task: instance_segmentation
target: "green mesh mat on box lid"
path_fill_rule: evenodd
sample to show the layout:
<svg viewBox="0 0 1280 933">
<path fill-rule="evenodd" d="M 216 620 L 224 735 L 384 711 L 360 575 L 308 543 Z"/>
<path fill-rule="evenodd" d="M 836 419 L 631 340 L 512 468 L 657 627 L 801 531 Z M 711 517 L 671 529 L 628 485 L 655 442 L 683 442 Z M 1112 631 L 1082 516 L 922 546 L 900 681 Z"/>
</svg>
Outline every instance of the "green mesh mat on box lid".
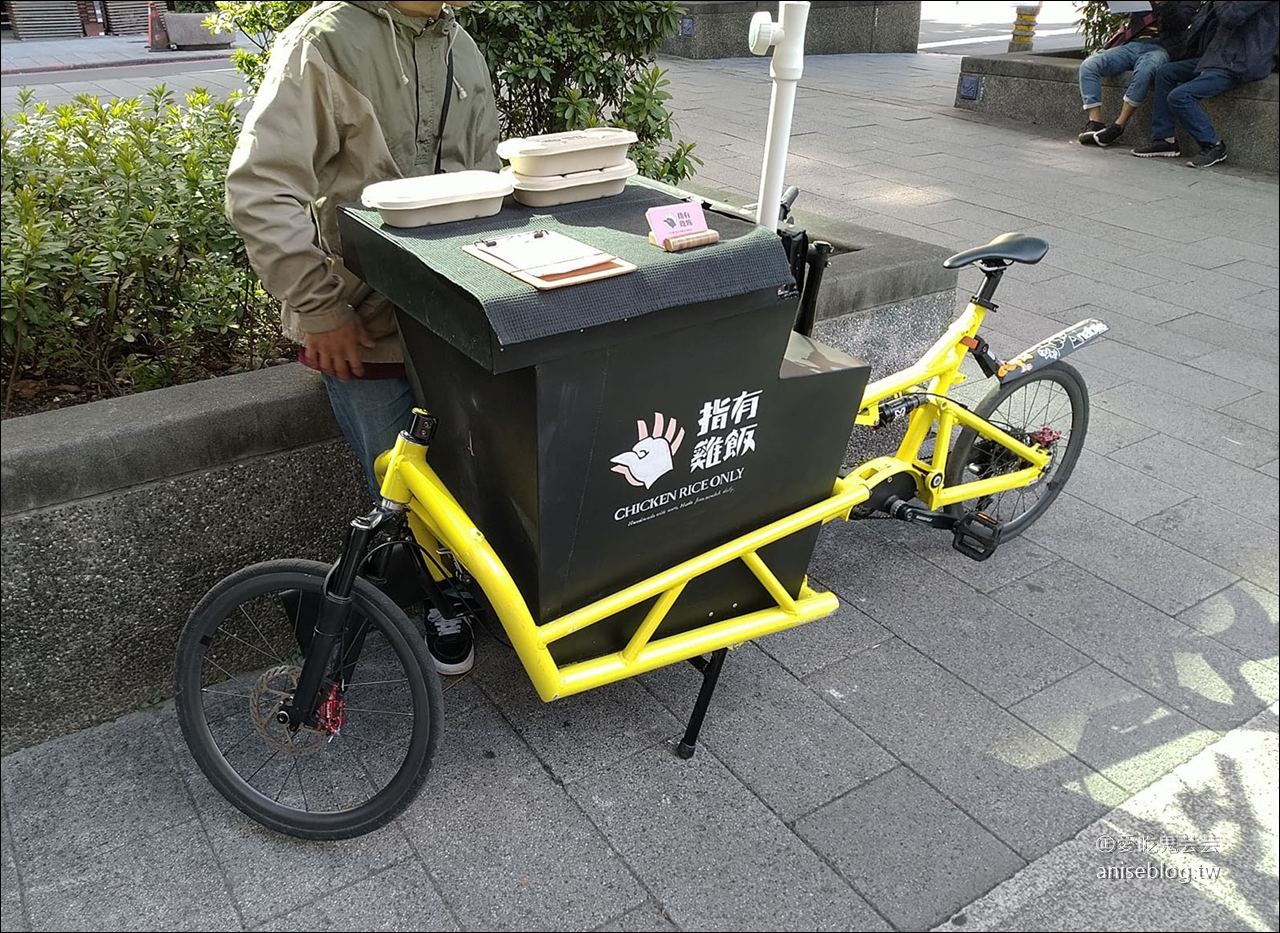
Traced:
<svg viewBox="0 0 1280 933">
<path fill-rule="evenodd" d="M 343 208 L 426 266 L 471 294 L 481 304 L 500 343 L 507 346 L 619 321 L 667 308 L 722 299 L 793 282 L 785 253 L 777 235 L 742 219 L 707 213 L 708 226 L 720 232 L 720 243 L 671 254 L 649 243 L 645 213 L 650 207 L 682 203 L 672 196 L 632 181 L 618 196 L 548 208 L 526 208 L 509 202 L 494 216 L 436 226 L 408 229 L 383 226 L 377 211 L 356 206 Z M 637 265 L 636 271 L 606 279 L 541 291 L 463 251 L 462 247 L 478 240 L 540 229 L 553 230 Z"/>
</svg>

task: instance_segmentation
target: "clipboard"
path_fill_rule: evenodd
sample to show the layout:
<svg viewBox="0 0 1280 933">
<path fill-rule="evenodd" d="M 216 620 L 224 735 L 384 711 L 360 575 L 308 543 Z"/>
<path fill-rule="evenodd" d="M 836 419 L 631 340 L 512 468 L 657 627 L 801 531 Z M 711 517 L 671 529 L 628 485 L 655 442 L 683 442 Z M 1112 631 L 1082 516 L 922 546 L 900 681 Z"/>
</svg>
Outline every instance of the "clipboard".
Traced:
<svg viewBox="0 0 1280 933">
<path fill-rule="evenodd" d="M 552 230 L 537 230 L 477 241 L 463 246 L 463 251 L 542 291 L 620 275 L 636 270 L 636 265 Z"/>
</svg>

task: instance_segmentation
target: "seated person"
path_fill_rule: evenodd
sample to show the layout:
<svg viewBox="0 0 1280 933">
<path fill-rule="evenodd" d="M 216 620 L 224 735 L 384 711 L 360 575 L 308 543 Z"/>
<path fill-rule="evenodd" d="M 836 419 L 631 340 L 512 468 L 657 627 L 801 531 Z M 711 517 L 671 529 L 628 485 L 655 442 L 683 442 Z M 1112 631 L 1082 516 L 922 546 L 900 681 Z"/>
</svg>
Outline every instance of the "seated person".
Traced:
<svg viewBox="0 0 1280 933">
<path fill-rule="evenodd" d="M 1129 22 L 1108 42 L 1108 47 L 1089 56 L 1079 67 L 1079 84 L 1083 104 L 1089 122 L 1077 138 L 1082 145 L 1109 146 L 1120 138 L 1130 117 L 1145 99 L 1158 69 L 1163 65 L 1182 56 L 1186 32 L 1198 5 L 1194 0 L 1155 0 L 1150 11 L 1131 13 Z M 1102 93 L 1100 77 L 1120 74 L 1131 70 L 1133 74 L 1123 98 L 1122 107 L 1115 121 L 1108 125 L 1102 122 Z"/>
<path fill-rule="evenodd" d="M 1189 29 L 1187 44 L 1190 57 L 1161 66 L 1156 75 L 1152 122 L 1152 143 L 1131 151 L 1137 157 L 1179 157 L 1181 153 L 1175 135 L 1175 121 L 1182 123 L 1201 149 L 1186 165 L 1199 168 L 1219 163 L 1226 159 L 1226 147 L 1198 102 L 1218 95 L 1242 83 L 1261 80 L 1271 73 L 1274 54 L 1280 34 L 1280 5 L 1272 0 L 1261 2 L 1209 0 L 1197 13 Z"/>
</svg>

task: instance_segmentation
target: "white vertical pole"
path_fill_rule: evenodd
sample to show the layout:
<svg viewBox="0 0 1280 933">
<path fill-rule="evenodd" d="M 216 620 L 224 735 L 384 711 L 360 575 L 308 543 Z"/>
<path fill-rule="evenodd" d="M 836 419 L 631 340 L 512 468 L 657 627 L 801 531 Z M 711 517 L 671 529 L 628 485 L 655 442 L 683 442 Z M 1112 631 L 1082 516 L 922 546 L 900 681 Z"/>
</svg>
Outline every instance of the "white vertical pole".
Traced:
<svg viewBox="0 0 1280 933">
<path fill-rule="evenodd" d="M 806 0 L 780 0 L 778 24 L 767 23 L 768 14 L 758 14 L 752 25 L 751 48 L 755 54 L 764 54 L 772 43 L 775 47 L 770 69 L 773 86 L 755 223 L 771 229 L 777 229 L 797 84 L 803 72 L 803 51 L 809 4 Z"/>
</svg>

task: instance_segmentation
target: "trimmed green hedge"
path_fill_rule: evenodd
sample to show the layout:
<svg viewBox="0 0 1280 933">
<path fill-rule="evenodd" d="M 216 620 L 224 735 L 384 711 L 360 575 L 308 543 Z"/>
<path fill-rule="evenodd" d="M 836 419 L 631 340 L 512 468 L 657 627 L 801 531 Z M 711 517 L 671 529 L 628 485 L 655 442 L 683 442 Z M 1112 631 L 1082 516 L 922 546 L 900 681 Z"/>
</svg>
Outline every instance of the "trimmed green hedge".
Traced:
<svg viewBox="0 0 1280 933">
<path fill-rule="evenodd" d="M 203 91 L 192 92 L 181 105 L 162 87 L 141 98 L 104 101 L 88 96 L 53 108 L 32 102 L 32 92 L 24 90 L 19 111 L 0 122 L 4 160 L 0 172 L 0 305 L 3 317 L 3 374 L 7 412 L 17 380 L 28 376 L 75 383 L 95 394 L 111 395 L 206 377 L 213 371 L 252 366 L 274 346 L 278 329 L 273 308 L 248 265 L 241 240 L 223 216 L 223 180 L 241 122 L 235 101 L 216 101 Z"/>
</svg>

